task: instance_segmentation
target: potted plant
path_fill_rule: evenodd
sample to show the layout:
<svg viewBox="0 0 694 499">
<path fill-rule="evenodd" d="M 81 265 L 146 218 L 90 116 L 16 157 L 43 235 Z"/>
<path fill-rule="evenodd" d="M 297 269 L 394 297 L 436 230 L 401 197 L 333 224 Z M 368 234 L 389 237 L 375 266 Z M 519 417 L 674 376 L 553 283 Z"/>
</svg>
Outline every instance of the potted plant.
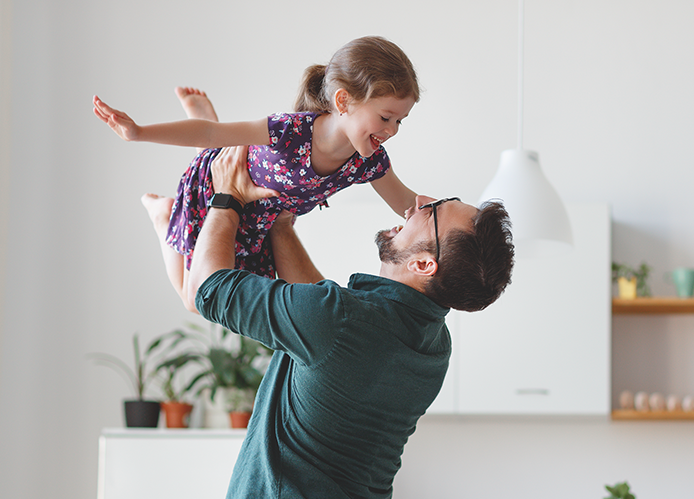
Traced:
<svg viewBox="0 0 694 499">
<path fill-rule="evenodd" d="M 638 296 L 649 296 L 651 295 L 647 280 L 652 268 L 643 262 L 639 267 L 634 268 L 626 264 L 621 264 L 614 262 L 612 264 L 612 280 L 618 284 L 618 289 L 620 298 L 632 299 Z"/>
<path fill-rule="evenodd" d="M 165 415 L 166 425 L 169 428 L 187 428 L 190 414 L 194 406 L 185 400 L 185 395 L 193 389 L 193 385 L 186 383 L 176 382 L 185 366 L 192 362 L 200 362 L 199 355 L 195 353 L 183 352 L 176 355 L 172 358 L 167 358 L 160 362 L 156 369 L 157 373 L 161 374 L 161 387 L 166 399 L 161 403 L 161 407 Z"/>
<path fill-rule="evenodd" d="M 263 364 L 273 352 L 256 341 L 232 333 L 228 329 L 212 325 L 209 334 L 205 334 L 203 330 L 194 324 L 189 324 L 190 331 L 179 330 L 172 333 L 178 341 L 187 340 L 194 349 L 186 351 L 191 355 L 196 355 L 196 360 L 202 365 L 202 369 L 194 376 L 187 388 L 198 386 L 197 394 L 205 392 L 210 402 L 217 402 L 217 407 L 222 406 L 224 413 L 229 413 L 232 427 L 245 427 L 251 414 L 255 397 L 264 373 Z M 207 404 L 207 411 L 213 410 L 213 406 Z M 207 425 L 216 426 L 220 424 L 214 422 Z"/>
<path fill-rule="evenodd" d="M 126 427 L 157 427 L 160 410 L 160 402 L 152 400 L 145 400 L 144 395 L 146 389 L 156 373 L 153 369 L 148 369 L 148 364 L 154 352 L 161 344 L 161 338 L 154 339 L 147 347 L 143 355 L 140 351 L 138 335 L 136 332 L 133 336 L 134 367 L 130 367 L 127 363 L 112 355 L 104 353 L 91 353 L 86 356 L 99 365 L 104 365 L 112 368 L 126 379 L 133 389 L 136 399 L 124 401 Z"/>
<path fill-rule="evenodd" d="M 611 495 L 604 499 L 635 499 L 635 496 L 630 492 L 630 488 L 627 482 L 623 482 L 617 484 L 612 487 L 606 485 L 605 488 Z"/>
</svg>

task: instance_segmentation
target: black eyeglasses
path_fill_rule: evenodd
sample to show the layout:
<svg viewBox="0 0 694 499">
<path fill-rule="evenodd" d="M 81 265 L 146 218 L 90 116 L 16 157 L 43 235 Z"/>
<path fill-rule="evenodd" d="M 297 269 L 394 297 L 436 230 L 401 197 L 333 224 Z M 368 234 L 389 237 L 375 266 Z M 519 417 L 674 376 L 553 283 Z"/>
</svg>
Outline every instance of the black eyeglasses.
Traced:
<svg viewBox="0 0 694 499">
<path fill-rule="evenodd" d="M 437 211 L 437 207 L 442 204 L 449 201 L 462 201 L 457 197 L 449 197 L 451 198 L 446 198 L 435 201 L 419 206 L 419 210 L 426 208 L 432 208 L 435 227 L 436 253 L 436 262 L 438 263 L 439 258 L 440 254 L 440 246 L 438 234 Z"/>
</svg>

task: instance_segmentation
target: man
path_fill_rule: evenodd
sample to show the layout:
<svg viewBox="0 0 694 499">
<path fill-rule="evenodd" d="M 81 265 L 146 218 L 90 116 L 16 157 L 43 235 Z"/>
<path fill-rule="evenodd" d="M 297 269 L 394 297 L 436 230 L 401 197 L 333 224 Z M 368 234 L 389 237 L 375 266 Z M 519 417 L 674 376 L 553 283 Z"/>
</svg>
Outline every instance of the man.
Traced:
<svg viewBox="0 0 694 499">
<path fill-rule="evenodd" d="M 439 201 L 419 195 L 416 206 L 407 210 L 405 225 L 376 235 L 382 264 L 379 276 L 354 274 L 347 289 L 321 278 L 292 229 L 290 216 L 276 222 L 270 234 L 279 279 L 272 280 L 234 269 L 234 240 L 239 218 L 234 209 L 211 208 L 199 237 L 190 272 L 190 296 L 196 296 L 195 305 L 203 317 L 259 341 L 276 351 L 260 388 L 247 435 L 232 477 L 227 498 L 391 498 L 392 484 L 407 439 L 440 390 L 448 365 L 452 345 L 444 320 L 450 307 L 469 311 L 482 309 L 497 299 L 509 282 L 514 255 L 507 214 L 500 204 L 489 204 L 479 210 L 454 198 Z M 244 149 L 223 151 L 213 165 L 214 192 L 229 194 L 241 205 L 277 193 L 255 186 L 247 174 Z"/>
</svg>

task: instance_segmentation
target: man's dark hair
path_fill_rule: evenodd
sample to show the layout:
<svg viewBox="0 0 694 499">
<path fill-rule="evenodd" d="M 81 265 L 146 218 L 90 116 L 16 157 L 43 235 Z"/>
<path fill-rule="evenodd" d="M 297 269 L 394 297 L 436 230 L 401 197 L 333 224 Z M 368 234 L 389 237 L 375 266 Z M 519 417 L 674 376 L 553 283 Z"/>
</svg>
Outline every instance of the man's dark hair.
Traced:
<svg viewBox="0 0 694 499">
<path fill-rule="evenodd" d="M 495 301 L 502 293 L 511 281 L 511 274 L 514 262 L 514 246 L 512 241 L 511 224 L 507 212 L 501 203 L 488 201 L 482 204 L 473 220 L 473 230 L 452 229 L 441 242 L 441 250 L 436 274 L 427 283 L 424 293 L 439 305 L 469 312 L 482 310 Z"/>
</svg>

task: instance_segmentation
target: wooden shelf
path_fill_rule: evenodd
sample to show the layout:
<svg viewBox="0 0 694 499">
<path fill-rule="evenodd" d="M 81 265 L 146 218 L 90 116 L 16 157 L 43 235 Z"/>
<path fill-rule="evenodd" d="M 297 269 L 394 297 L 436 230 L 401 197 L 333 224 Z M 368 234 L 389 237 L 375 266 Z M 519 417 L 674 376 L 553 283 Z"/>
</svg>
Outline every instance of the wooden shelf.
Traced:
<svg viewBox="0 0 694 499">
<path fill-rule="evenodd" d="M 620 409 L 620 410 L 612 410 L 612 419 L 617 420 L 680 420 L 694 421 L 694 412 L 686 412 L 681 410 L 677 411 L 641 411 Z"/>
<path fill-rule="evenodd" d="M 694 298 L 662 297 L 638 297 L 634 299 L 629 299 L 613 298 L 612 303 L 612 311 L 613 315 L 622 314 L 690 314 L 694 313 Z"/>
<path fill-rule="evenodd" d="M 694 314 L 694 298 L 664 297 L 639 297 L 632 299 L 612 298 L 612 315 L 643 314 L 651 315 L 662 314 Z M 643 411 L 618 409 L 620 410 L 613 410 L 611 415 L 613 420 L 630 421 L 694 421 L 694 411 Z"/>
</svg>

